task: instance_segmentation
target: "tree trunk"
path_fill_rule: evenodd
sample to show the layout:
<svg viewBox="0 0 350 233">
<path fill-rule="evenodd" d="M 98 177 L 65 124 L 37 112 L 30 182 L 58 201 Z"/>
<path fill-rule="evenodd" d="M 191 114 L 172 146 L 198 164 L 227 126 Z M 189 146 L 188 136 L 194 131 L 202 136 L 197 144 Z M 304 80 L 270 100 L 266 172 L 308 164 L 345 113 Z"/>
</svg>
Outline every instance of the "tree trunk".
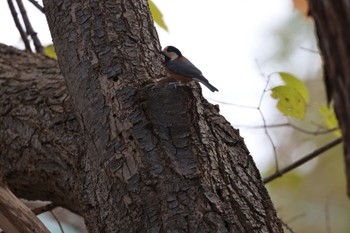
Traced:
<svg viewBox="0 0 350 233">
<path fill-rule="evenodd" d="M 0 115 L 1 143 L 1 169 L 5 180 L 18 196 L 33 199 L 50 200 L 83 216 L 90 232 L 282 232 L 282 228 L 259 174 L 242 138 L 218 112 L 218 107 L 210 104 L 203 98 L 198 84 L 174 87 L 157 81 L 163 74 L 158 38 L 149 13 L 147 1 L 86 1 L 47 1 L 44 4 L 60 67 L 68 88 L 69 95 L 53 61 L 36 56 L 30 70 L 14 64 L 7 60 L 8 72 L 0 77 L 2 110 Z M 19 55 L 17 51 L 10 49 L 11 53 Z M 12 75 L 13 66 L 18 67 Z"/>
<path fill-rule="evenodd" d="M 325 82 L 329 99 L 333 99 L 334 103 L 334 107 L 343 136 L 345 162 L 347 181 L 347 193 L 350 198 L 350 113 L 350 45 L 349 41 L 350 35 L 350 20 L 349 15 L 350 9 L 349 0 L 339 0 L 335 1 L 331 0 L 309 0 L 310 12 L 315 21 L 318 40 L 324 63 L 325 75 Z"/>
</svg>

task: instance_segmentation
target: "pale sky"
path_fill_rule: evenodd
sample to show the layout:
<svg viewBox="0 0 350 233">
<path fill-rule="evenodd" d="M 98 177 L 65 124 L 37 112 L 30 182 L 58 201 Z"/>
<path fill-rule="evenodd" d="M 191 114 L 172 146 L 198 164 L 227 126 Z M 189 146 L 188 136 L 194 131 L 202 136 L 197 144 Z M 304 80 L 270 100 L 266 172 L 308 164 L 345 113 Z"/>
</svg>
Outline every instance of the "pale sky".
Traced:
<svg viewBox="0 0 350 233">
<path fill-rule="evenodd" d="M 293 7 L 290 0 L 219 0 L 215 1 L 203 0 L 153 0 L 162 12 L 170 32 L 166 32 L 157 27 L 162 47 L 169 45 L 175 46 L 201 70 L 205 77 L 220 91 L 213 93 L 202 86 L 204 96 L 216 104 L 214 100 L 248 106 L 257 107 L 266 82 L 257 68 L 257 62 L 265 63 L 260 59 L 265 59 L 265 54 L 270 52 L 276 42 L 270 38 L 268 32 L 278 25 L 282 24 L 293 12 Z M 269 160 L 273 158 L 272 148 L 263 130 L 251 130 L 241 127 L 240 132 L 245 141 L 259 168 L 263 170 Z M 234 126 L 240 126 L 245 125 L 252 126 L 263 125 L 260 115 L 257 110 L 220 104 L 221 113 Z M 2 13 L 0 17 L 0 32 L 7 32 L 0 35 L 0 42 L 18 47 L 23 47 L 18 33 L 15 27 L 7 5 L 7 1 L 0 1 L 0 7 Z M 24 1 L 33 27 L 44 45 L 50 44 L 51 40 L 45 17 L 28 2 Z M 267 94 L 263 103 L 267 120 L 273 121 L 276 114 L 275 102 Z M 264 67 L 260 67 L 262 72 L 267 72 Z"/>
</svg>

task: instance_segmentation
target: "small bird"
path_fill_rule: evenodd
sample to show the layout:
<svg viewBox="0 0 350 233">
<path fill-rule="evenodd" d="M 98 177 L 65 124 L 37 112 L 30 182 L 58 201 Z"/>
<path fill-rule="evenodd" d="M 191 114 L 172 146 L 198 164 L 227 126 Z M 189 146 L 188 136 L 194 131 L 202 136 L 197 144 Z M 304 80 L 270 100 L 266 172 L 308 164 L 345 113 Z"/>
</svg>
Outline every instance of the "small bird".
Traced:
<svg viewBox="0 0 350 233">
<path fill-rule="evenodd" d="M 168 46 L 163 49 L 162 53 L 165 57 L 165 66 L 172 79 L 186 83 L 194 80 L 203 84 L 209 89 L 214 92 L 219 90 L 212 85 L 211 85 L 207 79 L 203 76 L 201 71 L 196 67 L 185 57 L 182 54 L 178 49 L 173 46 Z"/>
</svg>

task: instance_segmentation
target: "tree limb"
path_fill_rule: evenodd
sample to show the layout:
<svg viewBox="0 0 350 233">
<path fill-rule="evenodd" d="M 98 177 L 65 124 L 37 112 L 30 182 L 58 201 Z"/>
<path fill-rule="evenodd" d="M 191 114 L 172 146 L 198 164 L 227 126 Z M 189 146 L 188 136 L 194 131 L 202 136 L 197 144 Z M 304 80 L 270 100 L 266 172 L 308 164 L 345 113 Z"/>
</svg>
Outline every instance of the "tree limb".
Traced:
<svg viewBox="0 0 350 233">
<path fill-rule="evenodd" d="M 25 205 L 4 185 L 0 185 L 0 226 L 5 232 L 18 233 L 49 233 L 49 231 L 37 217 L 33 213 L 29 208 Z"/>
<path fill-rule="evenodd" d="M 1 72 L 0 79 L 0 173 L 16 196 L 29 200 L 43 200 L 50 201 L 57 205 L 81 214 L 78 198 L 79 194 L 76 190 L 79 162 L 80 157 L 84 155 L 85 151 L 84 142 L 81 137 L 80 127 L 73 113 L 70 99 L 67 94 L 65 84 L 55 61 L 39 55 L 26 53 L 10 47 L 0 44 L 0 68 Z"/>
<path fill-rule="evenodd" d="M 263 179 L 264 183 L 266 184 L 275 179 L 282 176 L 286 173 L 302 165 L 312 159 L 316 157 L 326 151 L 341 143 L 342 142 L 342 138 L 338 138 L 334 140 L 319 148 L 315 150 L 311 153 L 305 156 L 288 166 L 275 172 L 275 173 Z"/>
<path fill-rule="evenodd" d="M 46 204 L 42 206 L 40 206 L 36 208 L 32 209 L 32 211 L 35 215 L 39 215 L 45 212 L 50 211 L 57 207 L 55 204 L 51 203 L 47 204 Z"/>
<path fill-rule="evenodd" d="M 39 10 L 43 13 L 45 13 L 44 10 L 44 9 L 37 1 L 33 0 L 27 0 L 30 2 Z"/>
</svg>

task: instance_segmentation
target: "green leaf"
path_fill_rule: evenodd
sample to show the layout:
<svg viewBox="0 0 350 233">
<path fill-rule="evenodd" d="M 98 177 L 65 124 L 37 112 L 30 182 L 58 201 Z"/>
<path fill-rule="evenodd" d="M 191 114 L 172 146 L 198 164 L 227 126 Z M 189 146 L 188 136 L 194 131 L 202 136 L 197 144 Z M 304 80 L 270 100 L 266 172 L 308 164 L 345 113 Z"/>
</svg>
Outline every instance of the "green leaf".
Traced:
<svg viewBox="0 0 350 233">
<path fill-rule="evenodd" d="M 272 98 L 279 99 L 278 103 L 277 104 L 277 108 L 283 113 L 288 116 L 295 117 L 293 118 L 303 119 L 305 115 L 306 109 L 306 103 L 304 99 L 301 95 L 294 87 L 286 86 L 278 86 L 274 88 L 273 88 L 271 94 Z"/>
<path fill-rule="evenodd" d="M 319 109 L 319 111 L 322 116 L 327 127 L 330 129 L 338 128 L 339 127 L 337 118 L 336 117 L 335 113 L 333 108 L 329 108 L 328 106 L 320 106 Z M 332 132 L 338 137 L 341 137 L 341 132 L 340 130 L 336 130 Z"/>
<path fill-rule="evenodd" d="M 306 87 L 302 81 L 293 75 L 289 73 L 283 72 L 279 72 L 279 74 L 282 79 L 285 83 L 286 86 L 292 87 L 296 89 L 305 101 L 306 102 L 308 102 L 309 98 L 309 95 L 307 87 Z"/>
<path fill-rule="evenodd" d="M 163 16 L 161 12 L 153 2 L 152 0 L 148 0 L 150 10 L 154 21 L 162 28 L 166 31 L 168 31 L 167 25 L 165 23 L 163 19 Z"/>
<path fill-rule="evenodd" d="M 44 47 L 44 51 L 45 55 L 49 57 L 57 60 L 57 56 L 55 52 L 55 50 L 53 44 L 51 44 L 49 45 Z"/>
</svg>

